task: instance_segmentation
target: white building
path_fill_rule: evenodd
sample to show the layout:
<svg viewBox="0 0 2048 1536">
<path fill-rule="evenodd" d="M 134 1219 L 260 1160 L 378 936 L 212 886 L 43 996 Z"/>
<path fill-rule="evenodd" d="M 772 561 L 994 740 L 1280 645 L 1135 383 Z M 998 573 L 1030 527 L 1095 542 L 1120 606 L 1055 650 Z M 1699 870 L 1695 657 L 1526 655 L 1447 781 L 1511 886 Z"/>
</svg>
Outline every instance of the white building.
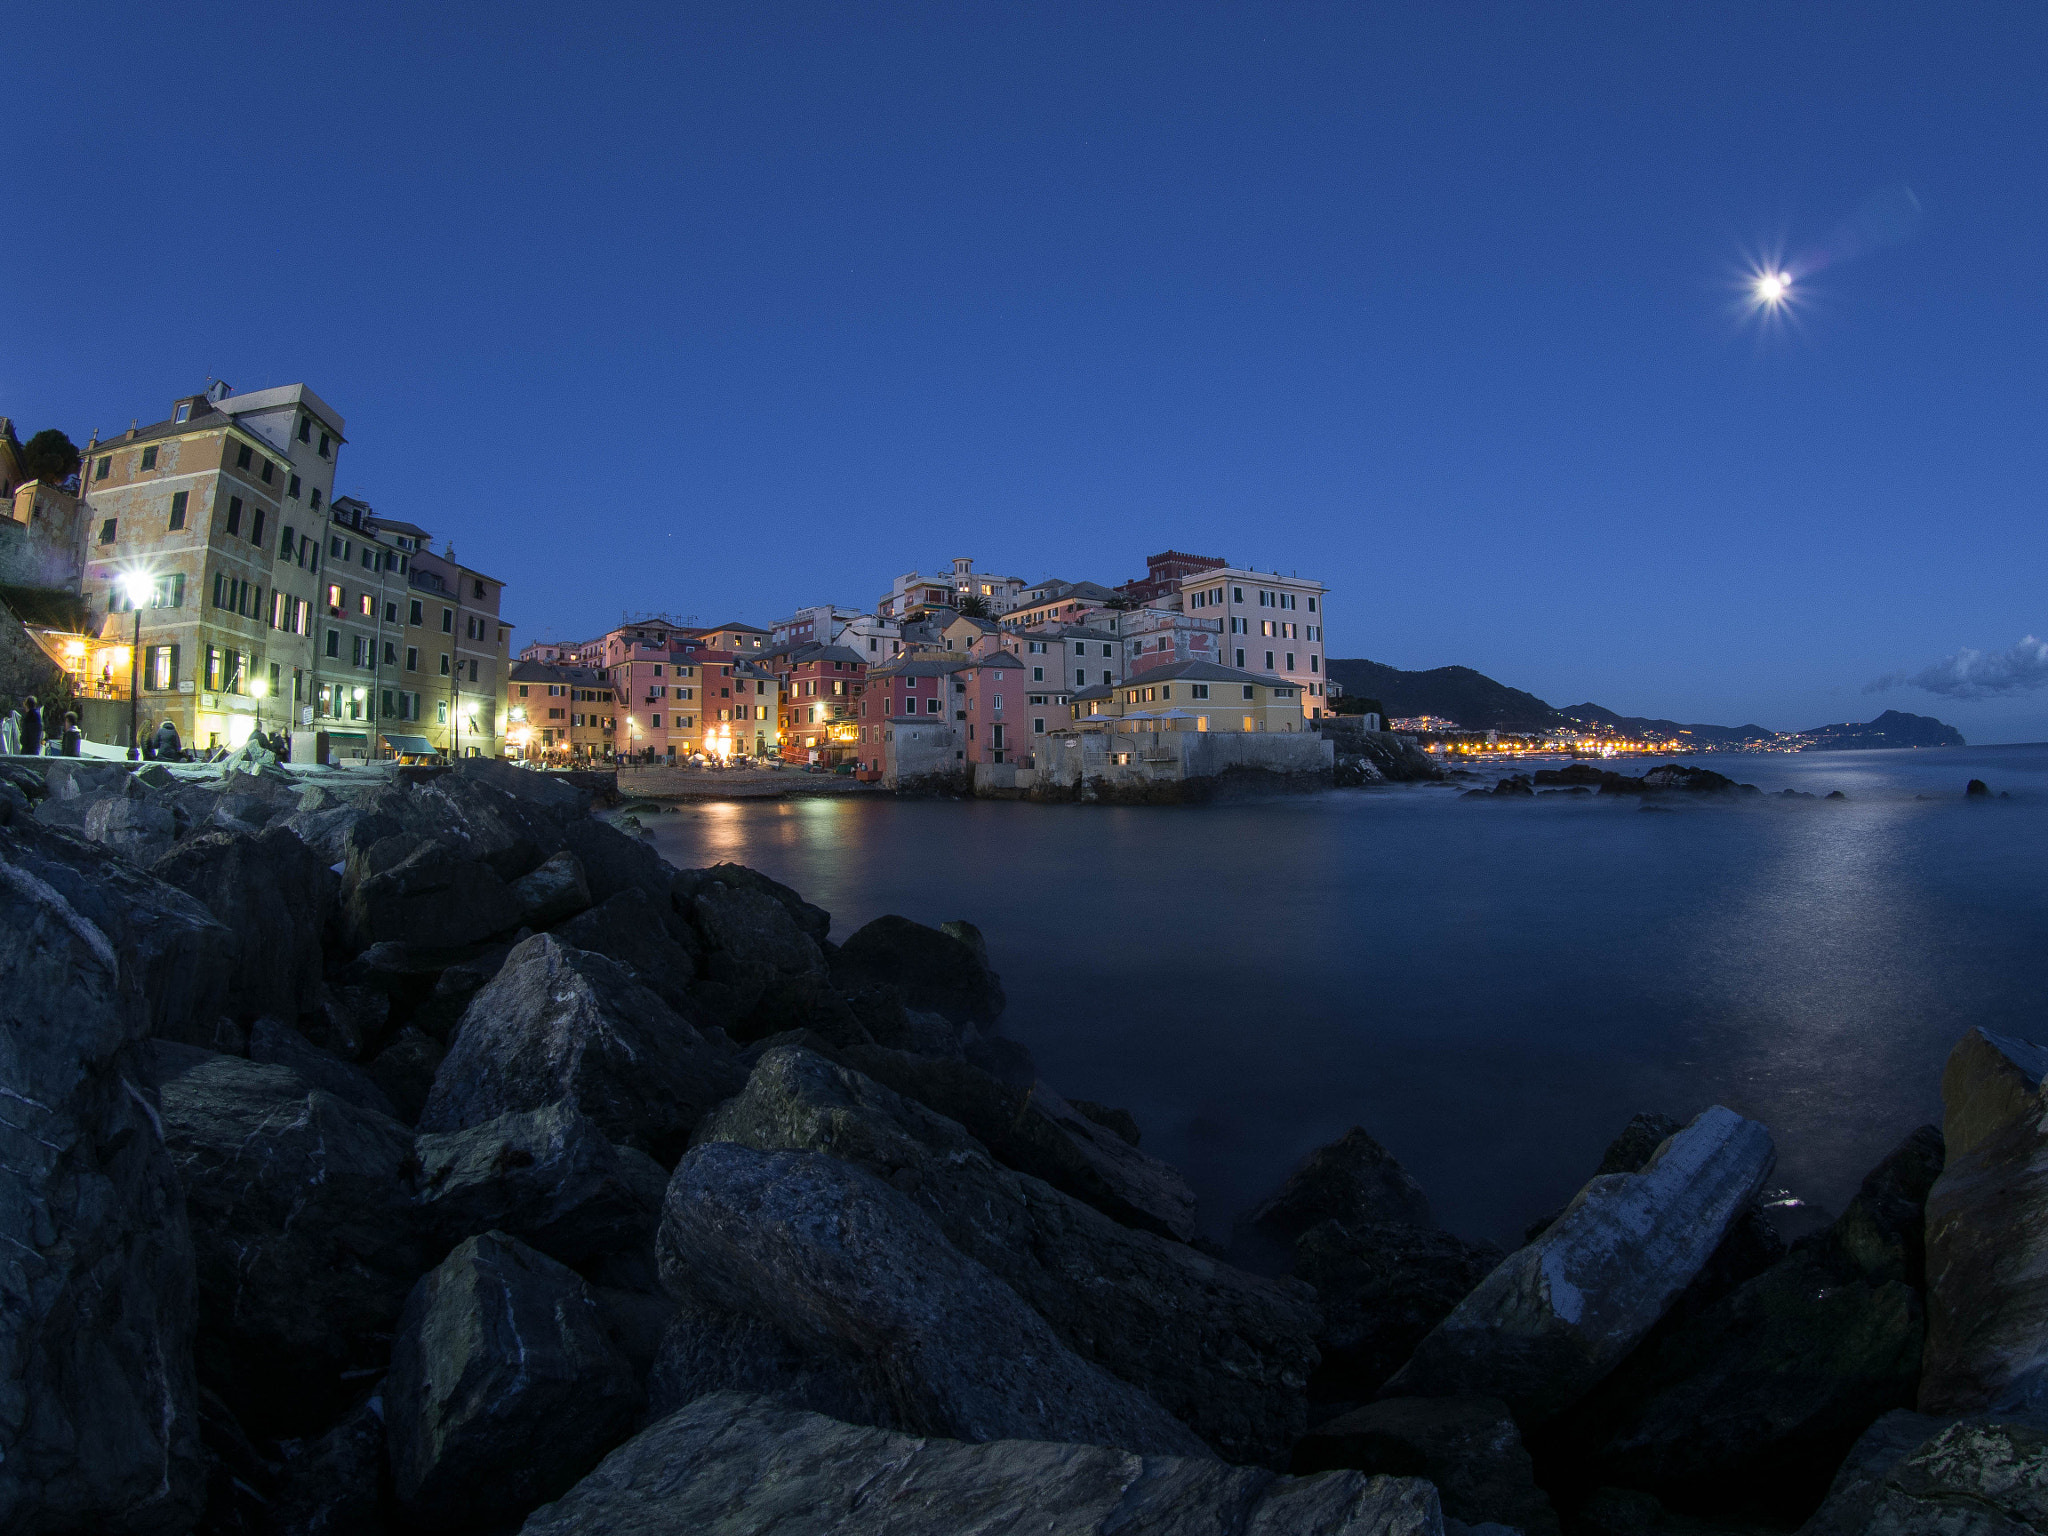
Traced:
<svg viewBox="0 0 2048 1536">
<path fill-rule="evenodd" d="M 913 570 L 895 578 L 889 591 L 878 600 L 875 611 L 880 618 L 898 620 L 916 608 L 930 606 L 957 607 L 962 599 L 972 596 L 982 599 L 991 618 L 1007 614 L 1017 606 L 1028 586 L 1022 579 L 975 572 L 971 557 L 955 557 L 950 573 L 932 575 Z"/>
</svg>

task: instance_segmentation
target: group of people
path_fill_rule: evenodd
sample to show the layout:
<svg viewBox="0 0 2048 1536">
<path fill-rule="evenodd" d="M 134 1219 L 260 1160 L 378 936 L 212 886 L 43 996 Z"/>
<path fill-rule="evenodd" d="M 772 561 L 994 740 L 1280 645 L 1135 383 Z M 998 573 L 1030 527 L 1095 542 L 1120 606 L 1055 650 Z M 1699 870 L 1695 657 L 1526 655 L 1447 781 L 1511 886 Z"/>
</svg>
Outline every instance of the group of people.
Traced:
<svg viewBox="0 0 2048 1536">
<path fill-rule="evenodd" d="M 24 699 L 19 710 L 11 698 L 0 697 L 0 755 L 48 755 L 53 749 L 57 755 L 81 756 L 82 734 L 75 711 L 59 711 L 57 704 L 41 705 L 34 695 Z"/>
</svg>

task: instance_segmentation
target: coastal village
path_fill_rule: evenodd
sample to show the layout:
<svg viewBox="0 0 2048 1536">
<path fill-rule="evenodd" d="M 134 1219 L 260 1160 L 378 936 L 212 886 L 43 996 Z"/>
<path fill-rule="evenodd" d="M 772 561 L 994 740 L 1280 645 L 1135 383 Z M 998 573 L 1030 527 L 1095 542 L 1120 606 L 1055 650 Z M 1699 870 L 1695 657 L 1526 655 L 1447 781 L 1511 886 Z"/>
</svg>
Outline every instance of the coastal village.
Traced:
<svg viewBox="0 0 2048 1536">
<path fill-rule="evenodd" d="M 603 634 L 568 642 L 519 637 L 502 580 L 421 525 L 335 491 L 347 420 L 304 383 L 239 393 L 219 381 L 168 403 L 163 419 L 73 447 L 61 433 L 22 437 L 0 417 L 0 583 L 16 690 L 41 662 L 90 743 L 121 756 L 169 724 L 187 750 L 232 752 L 256 734 L 294 761 L 330 764 L 497 756 L 548 767 L 770 765 L 839 774 L 889 788 L 944 781 L 1018 792 L 1043 779 L 1184 777 L 1247 765 L 1288 774 L 1327 768 L 1332 750 L 1314 727 L 1336 715 L 1341 694 L 1325 667 L 1328 588 L 1316 579 L 1170 549 L 1149 557 L 1144 575 L 1119 582 L 991 574 L 963 555 L 943 571 L 907 570 L 869 602 L 819 601 L 766 625 L 654 613 L 627 616 Z"/>
</svg>

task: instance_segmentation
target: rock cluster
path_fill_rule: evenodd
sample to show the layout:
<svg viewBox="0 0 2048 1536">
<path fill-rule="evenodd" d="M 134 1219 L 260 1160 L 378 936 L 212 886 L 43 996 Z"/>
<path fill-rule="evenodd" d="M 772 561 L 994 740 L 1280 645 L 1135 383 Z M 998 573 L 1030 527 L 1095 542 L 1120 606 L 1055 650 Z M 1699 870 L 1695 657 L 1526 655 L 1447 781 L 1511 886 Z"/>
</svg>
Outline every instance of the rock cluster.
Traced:
<svg viewBox="0 0 2048 1536">
<path fill-rule="evenodd" d="M 834 944 L 828 914 L 751 869 L 673 870 L 556 778 L 475 762 L 342 795 L 266 773 L 196 788 L 165 774 L 10 776 L 0 808 L 0 877 L 12 918 L 0 940 L 0 1193 L 11 1254 L 0 1268 L 0 1525 L 24 1533 L 830 1532 L 1022 1529 L 1410 1536 L 1784 1530 L 1849 1533 L 2048 1530 L 2048 1307 L 2042 1303 L 2047 1050 L 1974 1030 L 1949 1063 L 1946 1128 L 1908 1135 L 1832 1225 L 1786 1250 L 1759 1215 L 1774 1152 L 1767 1131 L 1727 1109 L 1631 1123 L 1585 1187 L 1511 1255 L 1442 1230 L 1416 1181 L 1362 1128 L 1318 1150 L 1240 1222 L 1229 1251 L 1198 1238 L 1193 1196 L 1121 1109 L 1059 1097 L 1000 1029 L 1004 992 L 974 927 L 883 918 Z"/>
</svg>

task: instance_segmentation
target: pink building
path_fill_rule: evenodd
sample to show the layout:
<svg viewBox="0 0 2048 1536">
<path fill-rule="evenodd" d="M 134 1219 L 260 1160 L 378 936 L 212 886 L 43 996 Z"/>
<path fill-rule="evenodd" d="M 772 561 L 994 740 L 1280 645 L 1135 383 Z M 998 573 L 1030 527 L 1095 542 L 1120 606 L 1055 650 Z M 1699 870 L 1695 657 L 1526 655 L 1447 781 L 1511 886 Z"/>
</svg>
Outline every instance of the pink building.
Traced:
<svg viewBox="0 0 2048 1536">
<path fill-rule="evenodd" d="M 1029 668 L 1008 650 L 980 653 L 955 676 L 956 723 L 961 727 L 964 762 L 1014 763 L 1032 750 L 1027 723 Z"/>
</svg>

